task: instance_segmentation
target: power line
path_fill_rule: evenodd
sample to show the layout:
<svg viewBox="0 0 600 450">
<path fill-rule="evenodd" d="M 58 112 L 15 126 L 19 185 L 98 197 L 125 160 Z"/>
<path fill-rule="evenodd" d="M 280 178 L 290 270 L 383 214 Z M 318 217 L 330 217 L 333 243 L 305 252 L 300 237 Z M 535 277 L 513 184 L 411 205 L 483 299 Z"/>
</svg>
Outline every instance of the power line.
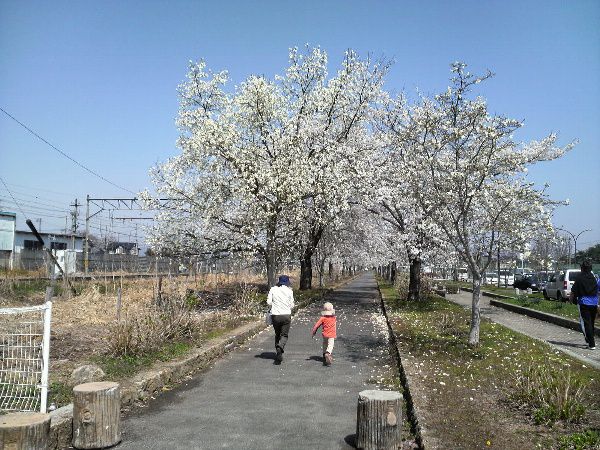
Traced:
<svg viewBox="0 0 600 450">
<path fill-rule="evenodd" d="M 27 215 L 24 212 L 20 205 L 15 199 L 5 182 L 3 178 L 1 176 L 0 178 L 0 182 L 1 180 L 6 189 L 9 193 L 15 203 L 25 218 L 28 219 Z"/>
<path fill-rule="evenodd" d="M 108 179 L 82 164 L 52 144 L 44 138 L 10 114 L 2 108 L 0 106 L 0 111 L 1 111 L 14 121 L 24 128 L 36 137 L 48 145 L 56 151 L 82 168 L 93 175 L 114 186 L 120 189 L 135 195 L 136 193 L 116 184 Z"/>
<path fill-rule="evenodd" d="M 17 197 L 15 199 L 23 203 L 27 207 L 31 209 L 37 209 L 55 212 L 68 213 L 68 210 L 49 207 L 50 205 L 46 203 L 38 202 Z M 11 202 L 10 199 L 5 199 L 9 202 Z M 2 200 L 2 197 L 0 197 L 0 200 Z"/>
<path fill-rule="evenodd" d="M 45 193 L 49 193 L 62 195 L 67 196 L 72 196 L 72 193 L 68 193 L 59 191 L 56 191 L 44 188 L 45 189 L 41 189 L 29 186 L 12 183 L 6 183 L 7 185 L 21 188 L 34 191 L 42 191 Z"/>
<path fill-rule="evenodd" d="M 16 189 L 12 189 L 12 192 L 17 195 L 21 196 L 30 197 L 36 199 L 36 201 L 40 201 L 51 202 L 49 203 L 54 204 L 57 202 L 56 198 L 50 199 L 50 198 L 37 195 L 21 191 L 22 190 Z M 0 191 L 4 191 L 7 189 L 0 187 Z M 11 186 L 10 182 L 8 185 Z"/>
</svg>

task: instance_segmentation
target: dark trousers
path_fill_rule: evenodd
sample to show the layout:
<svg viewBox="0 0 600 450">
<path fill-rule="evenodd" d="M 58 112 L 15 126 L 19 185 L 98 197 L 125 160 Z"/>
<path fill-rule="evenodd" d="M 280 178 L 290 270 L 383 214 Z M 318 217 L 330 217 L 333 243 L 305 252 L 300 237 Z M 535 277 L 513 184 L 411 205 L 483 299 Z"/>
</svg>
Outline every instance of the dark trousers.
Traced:
<svg viewBox="0 0 600 450">
<path fill-rule="evenodd" d="M 595 347 L 594 324 L 597 313 L 597 306 L 593 305 L 587 305 L 579 304 L 580 316 L 580 320 L 583 332 L 588 343 L 590 347 Z"/>
<path fill-rule="evenodd" d="M 283 351 L 285 346 L 288 339 L 288 335 L 291 323 L 291 315 L 272 315 L 272 324 L 275 331 L 275 348 L 279 347 Z"/>
</svg>

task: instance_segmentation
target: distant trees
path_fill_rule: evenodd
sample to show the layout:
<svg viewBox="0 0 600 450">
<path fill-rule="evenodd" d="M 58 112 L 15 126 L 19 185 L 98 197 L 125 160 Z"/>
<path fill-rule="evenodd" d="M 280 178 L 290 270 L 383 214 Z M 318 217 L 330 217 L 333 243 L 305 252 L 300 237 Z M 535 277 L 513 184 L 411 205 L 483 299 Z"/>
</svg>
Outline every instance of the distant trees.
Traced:
<svg viewBox="0 0 600 450">
<path fill-rule="evenodd" d="M 577 252 L 576 257 L 577 261 L 579 262 L 586 258 L 590 259 L 594 264 L 600 264 L 600 244 L 595 245 L 585 250 Z"/>
</svg>

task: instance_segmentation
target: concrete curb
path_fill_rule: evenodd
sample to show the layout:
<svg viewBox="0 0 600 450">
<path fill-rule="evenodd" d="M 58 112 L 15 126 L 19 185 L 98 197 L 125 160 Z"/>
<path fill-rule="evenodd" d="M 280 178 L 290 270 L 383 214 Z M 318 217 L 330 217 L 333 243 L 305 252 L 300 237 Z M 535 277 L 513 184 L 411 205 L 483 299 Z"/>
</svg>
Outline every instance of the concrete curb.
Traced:
<svg viewBox="0 0 600 450">
<path fill-rule="evenodd" d="M 533 318 L 551 323 L 559 326 L 577 331 L 581 331 L 581 324 L 577 321 L 560 316 L 509 303 L 498 300 L 490 300 L 491 305 L 505 309 L 509 311 L 528 316 Z M 482 291 L 482 295 L 496 299 L 514 299 L 513 297 Z M 600 329 L 596 328 L 594 332 L 595 335 L 600 336 Z M 470 289 L 462 288 L 468 292 L 473 292 Z"/>
<path fill-rule="evenodd" d="M 121 409 L 126 411 L 137 403 L 147 401 L 162 392 L 165 386 L 182 382 L 186 377 L 205 369 L 213 362 L 220 357 L 239 346 L 262 331 L 266 330 L 271 327 L 264 324 L 264 319 L 259 319 L 232 330 L 225 336 L 214 338 L 201 347 L 193 349 L 185 357 L 162 364 L 160 369 L 150 369 L 139 373 L 130 379 L 120 383 L 121 389 Z M 51 412 L 50 449 L 62 449 L 71 447 L 72 435 L 73 405 L 72 403 Z M 319 298 L 301 301 L 297 303 L 293 310 L 293 315 Z M 335 289 L 351 280 L 347 279 L 329 289 Z M 321 300 L 326 293 L 321 296 Z"/>
<path fill-rule="evenodd" d="M 419 449 L 423 450 L 427 448 L 434 448 L 428 445 L 428 439 L 426 430 L 423 423 L 419 418 L 418 408 L 414 403 L 410 388 L 410 381 L 406 373 L 402 364 L 402 360 L 397 343 L 396 336 L 390 323 L 382 293 L 379 287 L 379 283 L 377 283 L 377 288 L 379 295 L 381 308 L 386 321 L 390 338 L 390 344 L 397 360 L 401 384 L 404 390 L 403 395 L 406 402 L 408 419 L 411 426 L 411 430 L 415 435 L 416 442 Z"/>
</svg>

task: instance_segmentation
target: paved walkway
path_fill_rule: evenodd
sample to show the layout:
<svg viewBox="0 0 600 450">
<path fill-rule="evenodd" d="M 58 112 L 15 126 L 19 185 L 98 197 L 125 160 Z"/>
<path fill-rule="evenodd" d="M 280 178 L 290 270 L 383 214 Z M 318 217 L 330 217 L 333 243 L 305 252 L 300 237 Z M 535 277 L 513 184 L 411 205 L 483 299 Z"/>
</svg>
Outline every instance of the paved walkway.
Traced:
<svg viewBox="0 0 600 450">
<path fill-rule="evenodd" d="M 322 449 L 327 450 L 351 448 L 355 438 L 357 397 L 360 390 L 377 388 L 369 383 L 385 364 L 390 364 L 387 343 L 387 329 L 379 308 L 377 287 L 372 274 L 366 272 L 334 293 L 329 299 L 335 306 L 338 318 L 338 338 L 335 345 L 333 367 L 322 366 L 322 340 L 310 336 L 311 325 L 319 318 L 320 304 L 314 304 L 294 316 L 283 363 L 274 366 L 274 335 L 271 328 L 216 362 L 212 368 L 196 377 L 187 384 L 162 395 L 147 408 L 127 417 L 123 422 L 123 442 L 118 449 Z"/>
<path fill-rule="evenodd" d="M 545 342 L 587 364 L 600 369 L 600 337 L 596 337 L 599 346 L 597 350 L 588 350 L 582 333 L 526 316 L 508 311 L 502 308 L 491 306 L 489 297 L 482 296 L 480 304 L 482 315 L 497 323 L 524 334 Z M 447 294 L 446 299 L 462 305 L 469 309 L 471 308 L 472 296 L 470 292 L 462 292 L 458 294 Z"/>
</svg>

